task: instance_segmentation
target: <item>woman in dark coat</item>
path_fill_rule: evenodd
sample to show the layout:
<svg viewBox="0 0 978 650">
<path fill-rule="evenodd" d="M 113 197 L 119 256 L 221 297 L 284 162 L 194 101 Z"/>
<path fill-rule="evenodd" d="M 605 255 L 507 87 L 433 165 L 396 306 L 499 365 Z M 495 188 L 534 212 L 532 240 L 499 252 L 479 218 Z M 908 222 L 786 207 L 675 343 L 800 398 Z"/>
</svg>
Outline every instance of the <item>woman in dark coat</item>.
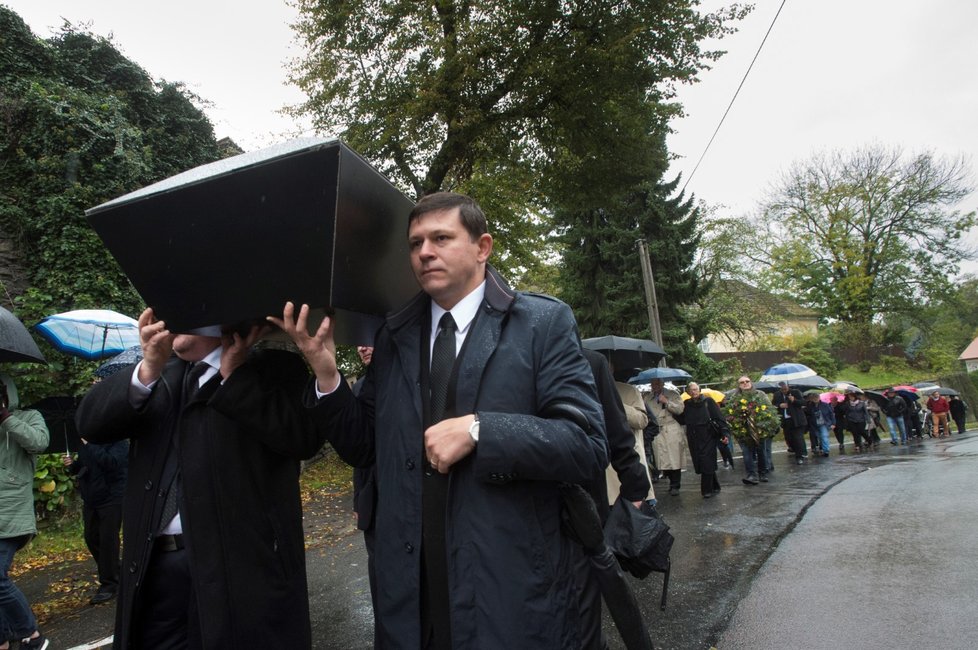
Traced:
<svg viewBox="0 0 978 650">
<path fill-rule="evenodd" d="M 702 395 L 698 384 L 692 382 L 686 386 L 686 392 L 691 396 L 684 404 L 684 416 L 688 445 L 695 472 L 701 475 L 701 492 L 704 498 L 711 498 L 720 492 L 720 486 L 716 477 L 717 463 L 716 456 L 718 443 L 721 438 L 729 437 L 729 427 L 717 404 L 709 397 Z"/>
<path fill-rule="evenodd" d="M 784 422 L 785 439 L 795 456 L 796 464 L 802 464 L 807 456 L 807 448 L 804 433 L 807 429 L 807 418 L 804 411 L 804 397 L 799 389 L 794 388 L 789 391 L 787 412 L 788 418 Z"/>
</svg>

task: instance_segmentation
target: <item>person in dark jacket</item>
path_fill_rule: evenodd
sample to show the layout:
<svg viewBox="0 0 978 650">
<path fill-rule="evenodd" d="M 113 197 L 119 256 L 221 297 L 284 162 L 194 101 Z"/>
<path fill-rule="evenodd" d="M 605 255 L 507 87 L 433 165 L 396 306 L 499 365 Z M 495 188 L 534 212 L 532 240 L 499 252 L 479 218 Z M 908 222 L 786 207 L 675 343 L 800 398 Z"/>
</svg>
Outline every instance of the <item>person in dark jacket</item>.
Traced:
<svg viewBox="0 0 978 650">
<path fill-rule="evenodd" d="M 114 647 L 121 650 L 172 647 L 212 650 L 260 647 L 311 648 L 311 639 L 299 481 L 300 460 L 312 457 L 323 442 L 301 398 L 310 376 L 301 357 L 288 351 L 251 348 L 263 332 L 258 328 L 220 335 L 172 334 L 149 308 L 138 318 L 144 358 L 131 372 L 120 371 L 93 387 L 81 402 L 76 419 L 80 436 L 101 445 L 130 437 L 129 474 L 123 509 L 123 569 L 117 608 Z"/>
<path fill-rule="evenodd" d="M 704 498 L 711 498 L 720 492 L 721 488 L 716 476 L 717 466 L 717 446 L 720 440 L 729 437 L 729 425 L 719 408 L 712 398 L 703 395 L 698 384 L 691 382 L 685 388 L 690 397 L 684 404 L 684 418 L 689 449 L 695 472 L 701 476 L 701 493 Z"/>
<path fill-rule="evenodd" d="M 844 396 L 833 394 L 830 399 L 833 407 L 835 418 L 835 422 L 834 431 L 840 453 L 844 453 L 846 413 L 848 409 L 848 401 Z"/>
<path fill-rule="evenodd" d="M 835 413 L 831 405 L 822 401 L 817 393 L 812 393 L 807 396 L 808 411 L 806 413 L 809 429 L 815 431 L 819 447 L 812 446 L 813 454 L 824 457 L 829 457 L 829 430 L 835 426 Z"/>
<path fill-rule="evenodd" d="M 965 431 L 966 415 L 967 407 L 964 401 L 957 395 L 951 396 L 949 401 L 951 418 L 955 421 L 958 434 L 963 434 Z"/>
<path fill-rule="evenodd" d="M 887 404 L 884 410 L 886 417 L 892 445 L 907 444 L 908 436 L 908 430 L 905 417 L 908 410 L 906 400 L 891 389 L 884 391 L 884 395 L 887 399 Z"/>
<path fill-rule="evenodd" d="M 804 435 L 808 425 L 804 410 L 804 398 L 800 390 L 796 388 L 790 389 L 786 398 L 782 397 L 777 398 L 783 400 L 781 408 L 784 415 L 782 424 L 786 439 L 790 441 L 789 447 L 795 458 L 795 462 L 800 465 L 807 457 L 807 447 Z"/>
<path fill-rule="evenodd" d="M 307 333 L 309 308 L 286 304 L 281 318 L 271 319 L 291 336 L 315 372 L 316 380 L 306 393 L 311 411 L 344 461 L 356 466 L 377 464 L 376 557 L 380 648 L 473 650 L 479 648 L 523 648 L 568 650 L 582 647 L 579 592 L 586 575 L 580 569 L 581 545 L 561 532 L 561 483 L 583 483 L 598 477 L 608 463 L 602 410 L 597 401 L 594 378 L 582 354 L 574 318 L 568 305 L 547 296 L 513 291 L 487 262 L 493 246 L 484 214 L 472 199 L 450 192 L 424 196 L 408 217 L 409 258 L 422 291 L 406 305 L 390 313 L 376 336 L 373 357 L 361 395 L 355 398 L 337 369 L 331 318 L 312 334 Z"/>
<path fill-rule="evenodd" d="M 857 391 L 849 390 L 846 394 L 847 399 L 846 422 L 847 429 L 851 432 L 853 439 L 855 451 L 859 452 L 870 449 L 871 442 L 866 431 L 866 427 L 870 417 L 864 401 L 860 399 Z"/>
<path fill-rule="evenodd" d="M 79 492 L 83 501 L 84 540 L 97 566 L 99 588 L 90 601 L 91 605 L 109 601 L 116 596 L 119 583 L 119 537 L 122 521 L 122 505 L 127 479 L 128 440 L 122 440 L 104 445 L 91 443 L 84 439 L 75 459 L 68 455 L 64 456 L 64 463 L 69 473 L 77 477 Z"/>
</svg>

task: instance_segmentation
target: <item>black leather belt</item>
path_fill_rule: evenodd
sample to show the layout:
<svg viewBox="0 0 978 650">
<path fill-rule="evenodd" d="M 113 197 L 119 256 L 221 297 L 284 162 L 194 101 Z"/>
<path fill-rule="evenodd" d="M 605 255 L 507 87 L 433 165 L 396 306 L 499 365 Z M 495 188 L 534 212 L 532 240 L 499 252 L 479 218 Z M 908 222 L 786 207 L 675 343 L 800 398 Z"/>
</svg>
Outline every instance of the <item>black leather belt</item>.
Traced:
<svg viewBox="0 0 978 650">
<path fill-rule="evenodd" d="M 182 534 L 175 535 L 163 534 L 155 538 L 154 543 L 154 550 L 158 552 L 172 552 L 184 549 L 184 543 Z"/>
</svg>

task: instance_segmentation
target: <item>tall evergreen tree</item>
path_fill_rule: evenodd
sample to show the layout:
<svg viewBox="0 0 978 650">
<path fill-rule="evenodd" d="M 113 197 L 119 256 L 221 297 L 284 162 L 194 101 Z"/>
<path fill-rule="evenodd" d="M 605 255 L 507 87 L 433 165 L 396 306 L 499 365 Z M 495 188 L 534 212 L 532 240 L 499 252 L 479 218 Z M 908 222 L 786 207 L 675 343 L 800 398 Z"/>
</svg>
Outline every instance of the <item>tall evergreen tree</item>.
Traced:
<svg viewBox="0 0 978 650">
<path fill-rule="evenodd" d="M 647 241 L 654 278 L 665 347 L 671 364 L 701 367 L 703 358 L 692 343 L 694 336 L 702 335 L 693 314 L 683 308 L 702 297 L 710 289 L 698 276 L 695 269 L 695 258 L 700 239 L 697 229 L 698 209 L 681 193 L 674 196 L 679 178 L 671 182 L 648 182 L 608 208 L 559 212 L 555 218 L 565 230 L 565 248 L 559 281 L 561 297 L 573 307 L 583 337 L 611 334 L 641 338 L 651 338 L 637 240 Z"/>
</svg>

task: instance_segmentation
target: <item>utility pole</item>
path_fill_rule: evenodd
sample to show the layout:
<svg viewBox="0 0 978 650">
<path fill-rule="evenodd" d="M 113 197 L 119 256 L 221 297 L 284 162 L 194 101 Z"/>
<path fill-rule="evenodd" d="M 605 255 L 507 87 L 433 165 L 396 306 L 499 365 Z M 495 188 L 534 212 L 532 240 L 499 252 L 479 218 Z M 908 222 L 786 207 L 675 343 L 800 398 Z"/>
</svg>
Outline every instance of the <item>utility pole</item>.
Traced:
<svg viewBox="0 0 978 650">
<path fill-rule="evenodd" d="M 644 239 L 638 239 L 637 243 L 639 254 L 642 273 L 651 334 L 654 342 L 662 347 L 663 343 L 656 296 L 654 280 L 647 244 Z M 664 366 L 665 360 L 661 359 L 659 365 Z"/>
</svg>

